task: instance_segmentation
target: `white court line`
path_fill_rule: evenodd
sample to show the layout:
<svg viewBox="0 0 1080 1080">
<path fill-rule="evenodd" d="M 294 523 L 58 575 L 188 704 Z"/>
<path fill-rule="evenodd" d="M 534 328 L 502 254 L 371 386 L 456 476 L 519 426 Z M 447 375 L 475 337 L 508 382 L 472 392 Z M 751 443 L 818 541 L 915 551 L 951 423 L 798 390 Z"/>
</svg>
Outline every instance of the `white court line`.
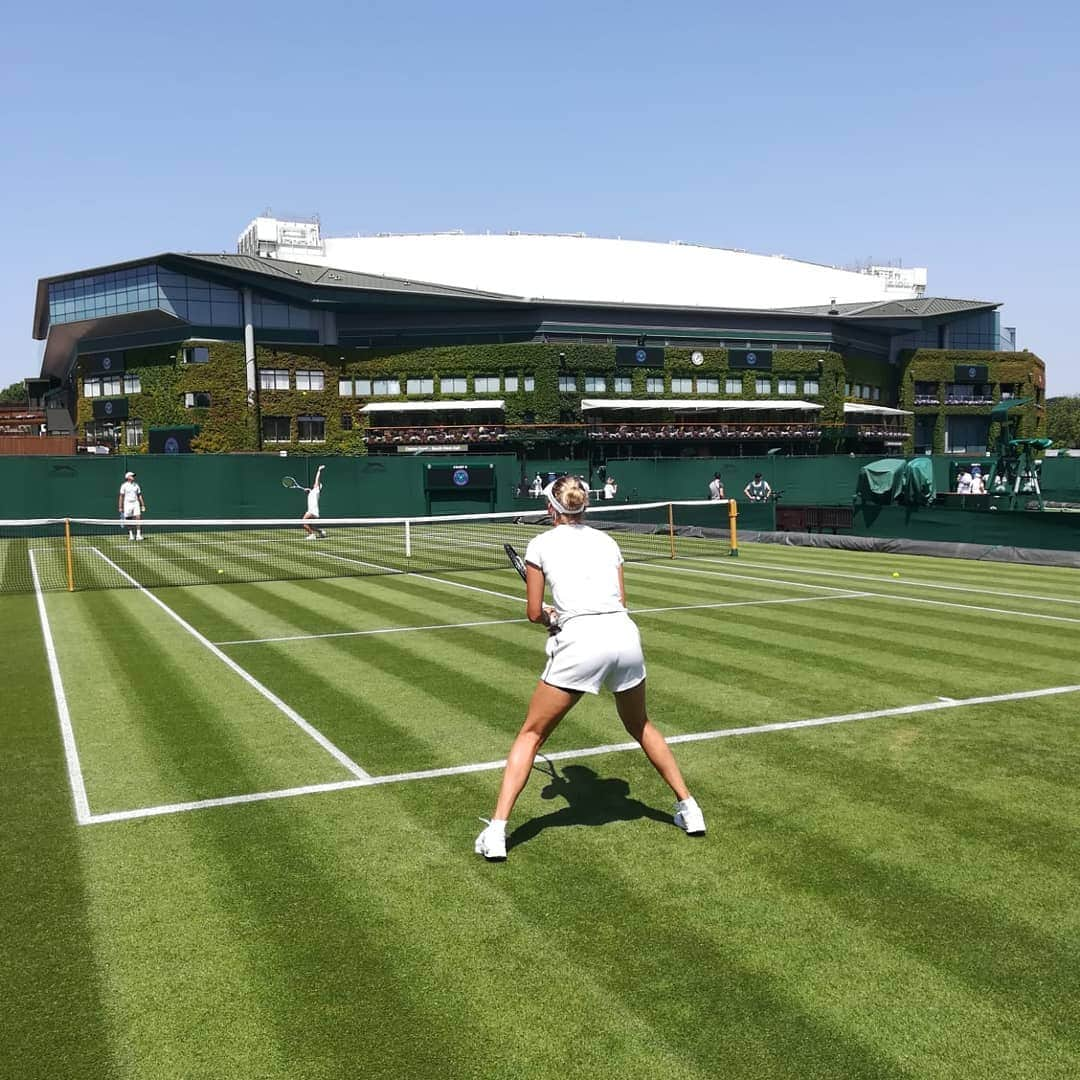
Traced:
<svg viewBox="0 0 1080 1080">
<path fill-rule="evenodd" d="M 171 804 L 93 815 L 84 824 L 99 824 L 241 804 L 282 799 L 320 793 L 499 770 L 505 767 L 505 760 L 493 761 L 387 775 L 211 799 Z M 669 744 L 709 741 L 726 737 L 761 734 L 888 717 L 917 714 L 955 708 L 1045 697 L 1078 692 L 1080 684 L 1058 687 L 927 703 L 886 709 L 672 736 L 666 737 Z M 635 741 L 544 754 L 551 760 L 571 760 L 639 749 Z"/>
<path fill-rule="evenodd" d="M 96 547 L 90 547 L 94 552 L 159 607 L 219 659 L 321 746 L 355 777 L 367 780 L 370 775 L 281 699 L 223 652 L 167 605 L 143 586 Z"/>
<path fill-rule="evenodd" d="M 916 603 L 972 611 L 997 614 L 1073 624 L 1080 624 L 1080 618 L 975 605 L 897 594 L 866 591 L 859 595 L 911 603 Z M 698 574 L 738 581 L 745 580 L 790 585 L 795 587 L 841 591 L 838 587 L 833 587 L 799 582 L 781 578 L 765 578 L 717 569 L 712 571 L 653 563 L 649 567 L 672 572 Z"/>
<path fill-rule="evenodd" d="M 968 592 L 986 596 L 1027 599 L 1063 604 L 1080 605 L 1080 599 L 1065 598 L 977 588 L 969 586 L 950 585 L 905 579 L 903 585 L 957 592 Z M 881 575 L 858 574 L 793 567 L 771 564 L 761 564 L 754 562 L 744 562 L 740 561 L 740 566 L 819 576 L 839 577 L 845 580 L 862 580 L 883 583 Z M 722 561 L 712 557 L 694 556 L 678 556 L 681 560 L 716 563 Z"/>
<path fill-rule="evenodd" d="M 43 593 L 33 550 L 29 550 L 29 558 L 39 616 L 43 632 L 49 670 L 60 724 L 69 780 L 75 806 L 76 819 L 79 824 L 88 824 L 92 819 L 89 808 L 86 790 L 65 691 L 63 685 L 51 629 L 45 606 Z"/>
<path fill-rule="evenodd" d="M 423 631 L 466 628 L 527 623 L 528 619 L 506 619 L 468 622 L 453 624 L 438 624 L 383 628 L 355 631 L 345 631 L 216 642 L 221 646 L 228 646 L 328 639 Z M 861 597 L 868 594 L 857 592 L 844 592 L 837 595 L 788 598 L 767 600 L 723 602 L 631 609 L 629 613 L 634 616 L 645 614 L 720 608 L 828 601 Z"/>
<path fill-rule="evenodd" d="M 363 560 L 350 558 L 323 551 L 317 551 L 312 553 L 328 558 L 356 565 L 372 567 L 386 572 L 420 579 L 512 600 L 516 602 L 525 603 L 525 596 L 507 594 L 460 582 L 452 581 L 412 571 L 404 571 Z"/>
</svg>

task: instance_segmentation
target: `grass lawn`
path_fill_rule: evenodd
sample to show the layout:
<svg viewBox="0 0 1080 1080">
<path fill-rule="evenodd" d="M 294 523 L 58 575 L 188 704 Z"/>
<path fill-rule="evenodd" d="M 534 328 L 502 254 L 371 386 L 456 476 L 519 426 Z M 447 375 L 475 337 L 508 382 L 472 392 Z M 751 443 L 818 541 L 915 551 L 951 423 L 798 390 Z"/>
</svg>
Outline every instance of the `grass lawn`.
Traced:
<svg viewBox="0 0 1080 1080">
<path fill-rule="evenodd" d="M 649 664 L 650 713 L 668 737 L 710 826 L 706 838 L 688 838 L 671 824 L 672 798 L 619 726 L 610 696 L 584 699 L 556 732 L 513 817 L 508 862 L 489 866 L 471 852 L 480 816 L 490 814 L 503 758 L 543 663 L 544 634 L 525 622 L 521 581 L 508 570 L 1 596 L 0 812 L 3 826 L 0 1076 L 16 1078 L 521 1078 L 1069 1078 L 1080 1076 L 1080 738 L 1080 579 L 1075 570 L 749 545 L 733 560 L 714 542 L 683 543 L 678 560 L 629 564 L 626 577 Z"/>
</svg>

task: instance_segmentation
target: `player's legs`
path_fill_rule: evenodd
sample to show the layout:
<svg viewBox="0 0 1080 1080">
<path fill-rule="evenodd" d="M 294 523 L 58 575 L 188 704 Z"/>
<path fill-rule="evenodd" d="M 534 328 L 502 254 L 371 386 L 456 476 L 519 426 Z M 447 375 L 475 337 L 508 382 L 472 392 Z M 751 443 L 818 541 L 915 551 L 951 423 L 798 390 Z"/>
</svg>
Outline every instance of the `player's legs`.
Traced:
<svg viewBox="0 0 1080 1080">
<path fill-rule="evenodd" d="M 309 538 L 317 536 L 316 529 L 311 526 L 307 522 L 316 518 L 316 516 L 309 510 L 304 513 L 302 520 L 303 529 Z"/>
<path fill-rule="evenodd" d="M 649 720 L 646 709 L 646 684 L 644 680 L 635 686 L 615 694 L 616 707 L 620 718 L 626 730 L 641 746 L 649 760 L 680 801 L 689 798 L 689 793 L 673 753 L 660 732 Z"/>
<path fill-rule="evenodd" d="M 581 696 L 580 692 L 563 690 L 540 680 L 533 693 L 524 722 L 512 745 L 507 761 L 494 814 L 494 819 L 505 821 L 509 816 L 518 797 L 526 784 L 537 753 L 553 730 Z"/>
<path fill-rule="evenodd" d="M 143 537 L 141 529 L 141 511 L 137 509 L 130 515 L 135 522 L 135 539 L 141 541 Z"/>
</svg>

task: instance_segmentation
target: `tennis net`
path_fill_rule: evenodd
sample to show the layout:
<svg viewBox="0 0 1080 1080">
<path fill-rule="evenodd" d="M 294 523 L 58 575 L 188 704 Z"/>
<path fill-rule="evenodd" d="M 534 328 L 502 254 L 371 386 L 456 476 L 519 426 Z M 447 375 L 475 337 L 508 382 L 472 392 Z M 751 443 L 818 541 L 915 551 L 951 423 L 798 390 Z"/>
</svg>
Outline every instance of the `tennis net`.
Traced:
<svg viewBox="0 0 1080 1080">
<path fill-rule="evenodd" d="M 322 534 L 310 539 L 296 519 L 198 520 L 144 520 L 140 540 L 129 538 L 130 523 L 111 519 L 42 519 L 0 522 L 0 593 L 140 587 L 146 588 L 418 572 L 444 572 L 509 568 L 502 545 L 510 542 L 523 556 L 529 539 L 550 525 L 546 513 L 540 511 L 406 518 L 335 518 L 309 522 Z M 618 542 L 627 562 L 675 557 L 680 540 L 690 537 L 721 538 L 735 551 L 735 533 L 729 530 L 729 502 L 694 500 L 590 508 L 585 519 L 590 526 L 609 532 Z"/>
</svg>

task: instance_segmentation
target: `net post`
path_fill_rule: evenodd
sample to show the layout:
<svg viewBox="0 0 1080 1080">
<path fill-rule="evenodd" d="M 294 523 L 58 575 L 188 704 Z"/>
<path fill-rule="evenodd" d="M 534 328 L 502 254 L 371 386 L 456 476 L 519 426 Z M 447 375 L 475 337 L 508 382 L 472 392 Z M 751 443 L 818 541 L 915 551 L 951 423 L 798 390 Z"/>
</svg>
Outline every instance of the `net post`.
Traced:
<svg viewBox="0 0 1080 1080">
<path fill-rule="evenodd" d="M 407 559 L 411 558 L 411 521 L 406 520 L 404 524 L 405 552 L 405 556 Z"/>
<path fill-rule="evenodd" d="M 674 516 L 673 504 L 669 502 L 668 507 L 669 540 L 670 544 L 670 558 L 674 560 L 676 556 L 675 543 Z"/>
<path fill-rule="evenodd" d="M 728 499 L 729 512 L 730 548 L 729 557 L 738 557 L 737 524 L 737 504 L 735 499 Z"/>
<path fill-rule="evenodd" d="M 73 593 L 75 590 L 73 570 L 73 562 L 70 519 L 64 518 L 66 563 L 67 567 L 68 591 Z"/>
</svg>

